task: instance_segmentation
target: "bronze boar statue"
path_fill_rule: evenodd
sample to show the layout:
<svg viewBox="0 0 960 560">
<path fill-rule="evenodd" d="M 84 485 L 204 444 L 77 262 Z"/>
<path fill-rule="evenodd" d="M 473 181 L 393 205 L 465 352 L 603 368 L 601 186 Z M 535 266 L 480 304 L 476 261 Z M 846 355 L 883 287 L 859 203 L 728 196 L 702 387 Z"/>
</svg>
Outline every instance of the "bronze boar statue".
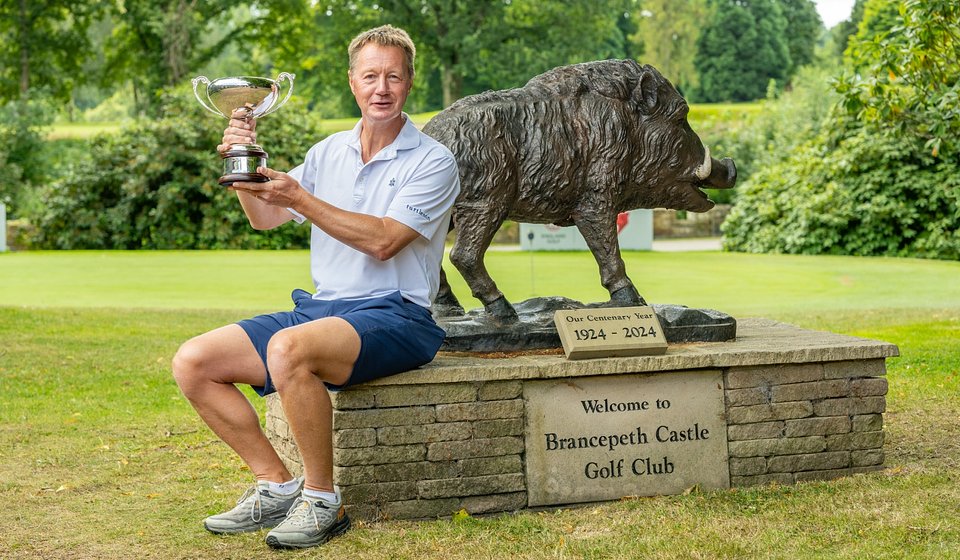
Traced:
<svg viewBox="0 0 960 560">
<path fill-rule="evenodd" d="M 463 98 L 431 119 L 422 130 L 451 149 L 459 164 L 461 191 L 453 211 L 452 226 L 458 233 L 449 257 L 489 315 L 501 322 L 515 322 L 517 315 L 486 270 L 482 257 L 500 226 L 507 218 L 519 222 L 577 226 L 598 263 L 602 285 L 609 291 L 612 305 L 646 305 L 627 275 L 619 250 L 616 220 L 620 212 L 638 208 L 665 208 L 703 212 L 715 206 L 701 188 L 732 188 L 738 175 L 732 159 L 715 160 L 687 122 L 688 105 L 675 88 L 655 68 L 629 60 L 608 60 L 559 67 L 535 77 L 521 88 L 489 92 Z M 441 285 L 434 309 L 438 317 L 463 312 L 441 270 Z"/>
</svg>

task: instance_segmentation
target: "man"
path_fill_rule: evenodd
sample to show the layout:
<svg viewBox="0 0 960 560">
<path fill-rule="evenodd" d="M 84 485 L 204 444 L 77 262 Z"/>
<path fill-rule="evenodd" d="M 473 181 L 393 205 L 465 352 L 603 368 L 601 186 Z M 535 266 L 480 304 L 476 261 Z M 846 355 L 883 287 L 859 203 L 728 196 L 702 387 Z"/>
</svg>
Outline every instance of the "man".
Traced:
<svg viewBox="0 0 960 560">
<path fill-rule="evenodd" d="M 293 311 L 259 316 L 200 335 L 182 345 L 173 362 L 174 378 L 205 423 L 245 461 L 258 481 L 231 510 L 205 519 L 205 527 L 213 533 L 238 533 L 273 527 L 265 541 L 273 548 L 300 548 L 319 545 L 350 528 L 340 494 L 333 482 L 332 417 L 329 391 L 418 367 L 432 360 L 445 335 L 430 317 L 429 307 L 438 290 L 440 266 L 452 206 L 459 191 L 458 171 L 451 152 L 417 130 L 402 111 L 414 77 L 415 47 L 406 32 L 388 25 L 359 34 L 349 45 L 349 84 L 363 115 L 354 130 L 333 135 L 310 148 L 304 163 L 287 174 L 264 168 L 257 170 L 270 179 L 265 183 L 236 183 L 232 186 L 253 228 L 270 229 L 292 220 L 312 223 L 311 264 L 316 293 L 295 290 Z M 250 384 L 263 396 L 276 390 L 303 459 L 304 477 L 298 480 L 290 474 L 260 428 L 259 418 L 235 383 Z M 218 150 L 222 152 L 231 144 L 255 142 L 255 124 L 232 118 Z"/>
</svg>

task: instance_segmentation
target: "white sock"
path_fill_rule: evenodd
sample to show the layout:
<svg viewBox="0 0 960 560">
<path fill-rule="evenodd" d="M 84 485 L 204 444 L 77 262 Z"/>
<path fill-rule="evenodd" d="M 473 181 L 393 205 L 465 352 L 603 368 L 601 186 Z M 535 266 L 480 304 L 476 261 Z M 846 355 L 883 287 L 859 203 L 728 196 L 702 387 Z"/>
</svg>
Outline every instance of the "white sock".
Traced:
<svg viewBox="0 0 960 560">
<path fill-rule="evenodd" d="M 303 488 L 303 495 L 312 499 L 320 499 L 333 505 L 339 505 L 339 500 L 338 495 L 334 492 L 330 492 L 315 490 L 307 488 Z"/>
<path fill-rule="evenodd" d="M 283 483 L 269 482 L 269 491 L 274 494 L 285 495 L 289 495 L 297 492 L 300 488 L 300 480 L 296 478 Z"/>
</svg>

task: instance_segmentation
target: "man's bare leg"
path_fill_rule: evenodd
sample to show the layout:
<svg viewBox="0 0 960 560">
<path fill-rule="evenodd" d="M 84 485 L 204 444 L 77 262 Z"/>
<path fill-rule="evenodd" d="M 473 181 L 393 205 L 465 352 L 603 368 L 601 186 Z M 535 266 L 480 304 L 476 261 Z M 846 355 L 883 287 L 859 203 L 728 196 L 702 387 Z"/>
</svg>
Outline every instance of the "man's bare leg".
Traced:
<svg viewBox="0 0 960 560">
<path fill-rule="evenodd" d="M 266 378 L 266 371 L 260 357 L 249 338 L 239 325 L 233 324 L 200 335 L 183 344 L 173 360 L 173 373 L 178 385 L 200 416 L 216 435 L 231 447 L 249 467 L 258 480 L 285 482 L 293 478 L 261 429 L 259 419 L 252 405 L 233 383 L 241 383 L 262 387 Z"/>
<path fill-rule="evenodd" d="M 279 331 L 270 341 L 267 354 L 271 378 L 280 396 L 285 415 L 303 459 L 305 488 L 328 492 L 333 492 L 332 404 L 324 381 L 338 385 L 349 379 L 360 351 L 361 341 L 353 326 L 341 318 L 329 317 Z"/>
</svg>

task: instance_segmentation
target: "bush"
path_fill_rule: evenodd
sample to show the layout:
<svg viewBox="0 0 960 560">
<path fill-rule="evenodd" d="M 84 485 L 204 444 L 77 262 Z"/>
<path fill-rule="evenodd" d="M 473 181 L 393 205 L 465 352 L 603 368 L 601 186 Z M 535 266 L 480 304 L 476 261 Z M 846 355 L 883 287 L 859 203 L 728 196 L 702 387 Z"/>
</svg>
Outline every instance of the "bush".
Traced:
<svg viewBox="0 0 960 560">
<path fill-rule="evenodd" d="M 289 224 L 275 231 L 259 232 L 250 228 L 234 193 L 226 190 L 215 182 L 222 172 L 222 163 L 215 150 L 227 120 L 217 120 L 201 109 L 192 97 L 185 92 L 168 100 L 161 118 L 138 122 L 114 135 L 98 137 L 91 142 L 88 155 L 66 170 L 65 177 L 51 185 L 43 195 L 46 205 L 33 218 L 36 228 L 32 243 L 35 248 L 70 249 L 175 249 L 284 248 L 307 247 L 309 240 L 309 228 Z M 270 154 L 269 164 L 276 169 L 288 169 L 300 162 L 310 146 L 321 138 L 319 120 L 308 113 L 304 104 L 293 102 L 263 120 L 258 129 L 258 140 Z"/>
<path fill-rule="evenodd" d="M 896 18 L 886 17 L 888 11 L 877 9 L 889 4 L 888 0 L 871 0 L 860 28 L 875 30 L 854 38 L 848 50 L 853 66 L 833 83 L 842 100 L 821 134 L 788 159 L 757 171 L 741 190 L 737 205 L 725 224 L 726 248 L 756 252 L 821 253 L 960 259 L 960 144 L 956 141 L 960 127 L 960 72 L 956 63 L 956 50 L 960 45 L 960 5 L 949 0 L 906 0 L 899 4 Z"/>
<path fill-rule="evenodd" d="M 738 202 L 724 224 L 725 248 L 736 251 L 814 254 L 838 254 L 868 256 L 910 256 L 947 259 L 960 259 L 960 169 L 955 158 L 935 159 L 921 140 L 894 138 L 870 134 L 862 129 L 833 147 L 822 137 L 805 145 L 784 161 L 758 171 L 742 191 Z"/>
<path fill-rule="evenodd" d="M 799 146 L 820 134 L 826 119 L 839 97 L 828 84 L 829 70 L 821 67 L 803 67 L 798 73 L 791 91 L 786 92 L 777 98 L 768 98 L 760 103 L 760 110 L 740 119 L 735 118 L 735 109 L 730 109 L 696 124 L 695 128 L 705 145 L 709 146 L 714 157 L 730 157 L 735 161 L 738 171 L 738 188 L 730 190 L 709 190 L 710 198 L 719 203 L 730 203 L 736 200 L 742 190 L 739 185 L 744 185 L 755 171 L 780 161 Z"/>
<path fill-rule="evenodd" d="M 0 167 L 3 171 L 0 175 L 0 202 L 7 204 L 9 215 L 19 217 L 29 210 L 33 186 L 41 184 L 47 179 L 49 166 L 44 156 L 42 129 L 51 123 L 53 113 L 49 104 L 45 99 L 12 101 L 0 106 Z"/>
</svg>

